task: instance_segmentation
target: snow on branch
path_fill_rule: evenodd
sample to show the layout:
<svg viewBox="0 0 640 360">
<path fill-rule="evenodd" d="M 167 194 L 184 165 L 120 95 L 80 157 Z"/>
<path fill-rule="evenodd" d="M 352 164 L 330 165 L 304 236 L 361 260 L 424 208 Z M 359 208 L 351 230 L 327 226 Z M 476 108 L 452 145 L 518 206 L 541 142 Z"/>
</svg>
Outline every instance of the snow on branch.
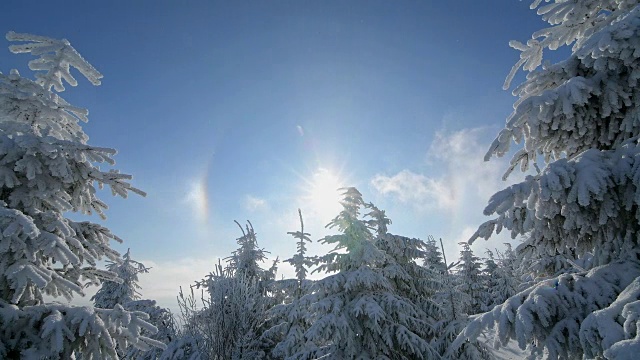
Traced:
<svg viewBox="0 0 640 360">
<path fill-rule="evenodd" d="M 640 264 L 636 262 L 616 262 L 595 268 L 588 272 L 577 274 L 564 274 L 537 284 L 511 297 L 503 304 L 496 307 L 491 311 L 475 317 L 458 337 L 452 346 L 455 348 L 463 345 L 467 339 L 476 339 L 484 329 L 497 327 L 494 342 L 496 348 L 505 345 L 511 340 L 516 340 L 521 349 L 528 349 L 533 356 L 541 356 L 545 350 L 549 359 L 566 358 L 579 358 L 584 354 L 588 358 L 601 356 L 610 346 L 612 352 L 617 350 L 612 345 L 629 338 L 628 334 L 635 336 L 635 321 L 640 313 L 624 305 L 636 304 L 630 301 L 637 299 L 630 295 L 638 293 L 638 278 L 640 274 Z M 619 317 L 631 319 L 623 327 L 617 320 Z"/>
<path fill-rule="evenodd" d="M 6 36 L 7 40 L 25 42 L 24 44 L 12 45 L 9 48 L 12 53 L 30 53 L 39 58 L 29 61 L 29 69 L 36 71 L 46 71 L 46 74 L 40 73 L 36 74 L 37 81 L 35 81 L 49 92 L 53 86 L 56 92 L 61 92 L 65 90 L 63 80 L 72 86 L 77 86 L 77 82 L 70 72 L 70 67 L 74 67 L 86 78 L 94 85 L 101 85 L 100 80 L 103 76 L 74 49 L 66 39 L 59 40 L 41 36 L 10 31 Z"/>
</svg>

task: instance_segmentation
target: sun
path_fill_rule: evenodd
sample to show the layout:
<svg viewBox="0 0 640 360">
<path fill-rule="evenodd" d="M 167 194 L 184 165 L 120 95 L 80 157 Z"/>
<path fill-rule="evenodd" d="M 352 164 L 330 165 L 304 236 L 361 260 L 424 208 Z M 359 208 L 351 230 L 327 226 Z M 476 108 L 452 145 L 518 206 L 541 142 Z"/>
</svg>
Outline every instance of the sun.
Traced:
<svg viewBox="0 0 640 360">
<path fill-rule="evenodd" d="M 324 168 L 318 168 L 307 182 L 308 187 L 304 199 L 305 205 L 309 207 L 312 212 L 321 220 L 326 222 L 333 218 L 340 212 L 341 208 L 340 202 L 341 198 L 340 188 L 345 187 L 340 177 L 328 169 Z"/>
</svg>

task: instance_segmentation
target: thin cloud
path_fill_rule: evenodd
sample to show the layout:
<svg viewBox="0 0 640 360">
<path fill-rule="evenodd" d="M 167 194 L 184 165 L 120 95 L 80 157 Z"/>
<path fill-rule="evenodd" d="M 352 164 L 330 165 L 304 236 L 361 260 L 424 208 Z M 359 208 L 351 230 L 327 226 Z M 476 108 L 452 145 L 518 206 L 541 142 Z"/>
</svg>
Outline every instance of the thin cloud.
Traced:
<svg viewBox="0 0 640 360">
<path fill-rule="evenodd" d="M 437 166 L 438 172 L 437 176 L 428 176 L 405 169 L 392 176 L 377 174 L 371 181 L 373 188 L 381 194 L 401 203 L 413 204 L 416 208 L 428 210 L 432 209 L 450 212 L 458 212 L 466 207 L 469 202 L 486 201 L 490 195 L 501 189 L 505 185 L 500 180 L 504 162 L 500 161 L 484 162 L 483 157 L 485 150 L 484 142 L 479 141 L 484 128 L 470 128 L 451 133 L 442 131 L 438 132 L 427 153 L 427 158 L 431 164 Z"/>
<path fill-rule="evenodd" d="M 493 159 L 486 163 L 483 158 L 487 148 L 488 140 L 484 139 L 487 128 L 469 128 L 454 132 L 438 131 L 426 154 L 427 165 L 436 172 L 420 173 L 407 168 L 391 175 L 375 175 L 370 182 L 374 190 L 393 202 L 410 206 L 414 209 L 428 213 L 442 226 L 450 229 L 443 234 L 443 242 L 449 261 L 455 260 L 459 255 L 459 242 L 466 242 L 480 224 L 488 219 L 481 214 L 490 196 L 514 182 L 522 180 L 524 174 L 514 173 L 507 182 L 500 181 L 507 164 L 506 159 Z M 506 233 L 492 238 L 489 242 L 477 241 L 473 247 L 478 256 L 483 256 L 486 248 L 502 248 L 504 242 L 511 241 Z"/>
<path fill-rule="evenodd" d="M 455 195 L 449 187 L 440 179 L 429 178 L 424 175 L 415 173 L 409 170 L 405 169 L 393 176 L 377 175 L 370 181 L 374 189 L 383 195 L 392 197 L 404 204 L 412 204 L 417 207 L 434 207 L 448 209 L 452 208 Z"/>
<path fill-rule="evenodd" d="M 243 201 L 243 205 L 246 210 L 250 212 L 254 212 L 266 209 L 268 208 L 268 204 L 266 200 L 264 199 L 247 194 L 244 198 Z"/>
</svg>

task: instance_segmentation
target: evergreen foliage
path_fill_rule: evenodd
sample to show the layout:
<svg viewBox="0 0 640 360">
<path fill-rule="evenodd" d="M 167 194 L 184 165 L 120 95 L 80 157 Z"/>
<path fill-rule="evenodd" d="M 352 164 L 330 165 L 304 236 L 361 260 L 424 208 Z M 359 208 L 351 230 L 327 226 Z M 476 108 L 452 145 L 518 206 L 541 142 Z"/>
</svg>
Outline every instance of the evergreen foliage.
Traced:
<svg viewBox="0 0 640 360">
<path fill-rule="evenodd" d="M 114 308 L 117 303 L 124 306 L 133 301 L 140 299 L 138 280 L 138 273 L 147 273 L 149 269 L 139 262 L 134 260 L 130 257 L 130 250 L 128 250 L 120 263 L 111 261 L 107 265 L 107 270 L 117 275 L 117 278 L 113 281 L 107 280 L 103 282 L 101 287 L 91 299 L 94 303 L 94 307 L 110 309 Z"/>
<path fill-rule="evenodd" d="M 82 57 L 68 42 L 34 35 L 9 32 L 6 39 L 22 43 L 10 46 L 12 53 L 31 53 L 38 58 L 29 62 L 29 68 L 37 72 L 33 81 L 21 76 L 17 70 L 11 70 L 9 75 L 0 74 L 0 251 L 0 359 L 67 359 L 81 353 L 85 359 L 117 358 L 115 345 L 148 350 L 153 346 L 164 347 L 161 343 L 146 336 L 156 331 L 154 326 L 145 321 L 149 316 L 140 312 L 130 312 L 117 305 L 110 309 L 97 309 L 45 302 L 44 296 L 71 300 L 74 295 L 84 295 L 82 289 L 87 285 L 115 279 L 116 274 L 96 269 L 97 262 L 104 258 L 118 263 L 119 254 L 110 247 L 110 240 L 122 241 L 105 227 L 86 221 L 78 222 L 65 217 L 67 211 L 87 215 L 95 213 L 104 218 L 105 203 L 96 197 L 96 187 L 109 186 L 114 195 L 125 197 L 131 192 L 145 194 L 129 184 L 131 177 L 114 170 L 102 171 L 97 164 L 113 165 L 115 150 L 87 145 L 88 138 L 78 123 L 87 120 L 88 111 L 71 105 L 58 94 L 65 90 L 65 83 L 76 87 L 77 81 L 69 71 L 74 68 L 94 85 L 99 85 L 102 75 Z"/>
<path fill-rule="evenodd" d="M 294 265 L 296 276 L 295 282 L 284 279 L 277 282 L 285 294 L 285 299 L 281 302 L 276 302 L 275 306 L 269 309 L 267 314 L 269 327 L 263 334 L 263 340 L 269 350 L 267 354 L 269 358 L 281 359 L 290 357 L 303 348 L 305 344 L 304 334 L 309 325 L 308 320 L 310 319 L 306 302 L 301 300 L 302 296 L 308 293 L 312 282 L 307 279 L 307 268 L 314 264 L 314 259 L 306 256 L 307 249 L 305 242 L 311 242 L 309 233 L 304 233 L 304 224 L 301 211 L 298 209 L 301 229 L 295 232 L 287 232 L 297 240 L 297 253 L 291 258 L 284 261 Z"/>
<path fill-rule="evenodd" d="M 510 257 L 514 254 L 507 242 L 507 249 L 503 254 L 499 252 L 497 257 L 489 250 L 486 251 L 488 257 L 485 261 L 485 265 L 483 271 L 484 287 L 486 296 L 482 305 L 482 311 L 486 311 L 490 310 L 495 306 L 504 303 L 505 300 L 516 294 L 521 282 L 517 276 L 518 270 L 515 266 L 515 260 Z"/>
<path fill-rule="evenodd" d="M 514 41 L 509 44 L 522 54 L 506 80 L 505 89 L 521 66 L 528 73 L 526 80 L 514 89 L 517 100 L 504 128 L 492 144 L 486 157 L 501 156 L 509 152 L 511 140 L 524 145 L 514 155 L 506 176 L 518 165 L 524 171 L 541 160 L 547 165 L 536 174 L 493 195 L 484 213 L 496 217 L 481 226 L 471 240 L 488 237 L 507 228 L 513 237 L 525 235 L 526 241 L 516 249 L 526 265 L 533 265 L 537 279 L 531 287 L 511 297 L 502 305 L 472 321 L 458 340 L 476 337 L 482 327 L 497 325 L 497 344 L 503 343 L 508 339 L 517 339 L 521 348 L 529 347 L 532 355 L 550 358 L 632 358 L 634 353 L 619 350 L 640 346 L 635 326 L 629 325 L 637 319 L 637 297 L 633 297 L 639 263 L 640 197 L 640 160 L 638 111 L 640 100 L 637 83 L 640 72 L 640 6 L 637 1 L 617 0 L 553 1 L 543 6 L 537 0 L 531 5 L 552 26 L 536 32 L 526 44 Z M 573 45 L 568 59 L 541 67 L 544 49 L 554 50 L 565 45 Z"/>
<path fill-rule="evenodd" d="M 460 252 L 460 260 L 457 266 L 457 280 L 458 282 L 457 289 L 463 296 L 462 306 L 460 310 L 466 314 L 471 315 L 481 312 L 483 303 L 487 296 L 486 290 L 484 286 L 484 278 L 481 269 L 481 265 L 480 258 L 474 255 L 469 243 L 461 242 L 462 249 Z"/>
<path fill-rule="evenodd" d="M 169 310 L 157 306 L 155 300 L 141 299 L 138 273 L 148 273 L 149 269 L 143 264 L 131 258 L 129 249 L 120 262 L 111 262 L 107 265 L 107 269 L 118 276 L 117 281 L 105 280 L 101 287 L 91 299 L 96 308 L 112 309 L 118 305 L 129 311 L 143 313 L 149 316 L 148 322 L 157 328 L 159 332 L 149 337 L 165 344 L 171 342 L 176 336 L 177 331 L 173 316 Z M 116 351 L 121 359 L 159 359 L 164 349 L 156 348 L 149 350 L 143 350 L 133 347 L 123 348 L 117 347 Z"/>
<path fill-rule="evenodd" d="M 257 236 L 250 222 L 243 229 L 236 221 L 242 232 L 242 236 L 237 239 L 238 247 L 227 260 L 227 267 L 217 264 L 214 271 L 193 286 L 190 298 L 181 293 L 178 300 L 186 322 L 181 341 L 175 343 L 169 347 L 174 357 L 181 353 L 190 358 L 219 359 L 234 359 L 259 358 L 265 355 L 261 338 L 267 318 L 267 310 L 274 305 L 273 290 L 277 259 L 270 269 L 263 269 L 260 265 L 266 258 L 266 251 L 258 247 Z M 198 309 L 193 292 L 193 288 L 202 290 L 203 309 Z"/>
<path fill-rule="evenodd" d="M 317 259 L 320 266 L 315 270 L 335 273 L 313 283 L 310 293 L 300 299 L 308 304 L 310 325 L 304 334 L 305 343 L 291 358 L 327 358 L 338 359 L 351 358 L 412 359 L 439 358 L 438 354 L 429 341 L 433 335 L 433 321 L 423 309 L 397 290 L 396 284 L 410 279 L 410 275 L 388 254 L 375 245 L 375 238 L 367 222 L 360 218 L 361 209 L 365 206 L 360 193 L 354 188 L 344 189 L 341 213 L 326 226 L 338 229 L 341 234 L 324 237 L 322 242 L 334 245 L 334 251 Z M 380 235 L 385 224 L 383 220 L 377 228 Z"/>
<path fill-rule="evenodd" d="M 439 273 L 444 274 L 447 270 L 447 265 L 444 263 L 443 256 L 440 250 L 440 245 L 438 244 L 433 236 L 429 236 L 427 240 L 425 240 L 425 256 L 423 262 L 424 266 L 438 272 Z"/>
</svg>

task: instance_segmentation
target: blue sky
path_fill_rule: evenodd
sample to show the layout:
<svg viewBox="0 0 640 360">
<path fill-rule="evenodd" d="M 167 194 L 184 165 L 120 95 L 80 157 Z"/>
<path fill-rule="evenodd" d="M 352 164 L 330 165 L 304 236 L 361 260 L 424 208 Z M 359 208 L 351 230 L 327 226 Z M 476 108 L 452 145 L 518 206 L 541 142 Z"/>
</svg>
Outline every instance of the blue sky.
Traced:
<svg viewBox="0 0 640 360">
<path fill-rule="evenodd" d="M 140 277 L 144 295 L 172 307 L 178 288 L 204 276 L 217 258 L 230 255 L 239 233 L 233 221 L 252 220 L 262 246 L 281 259 L 292 255 L 296 244 L 285 232 L 297 230 L 297 208 L 301 207 L 313 239 L 327 235 L 323 227 L 339 208 L 326 188 L 330 185 L 357 186 L 366 198 L 385 210 L 393 222 L 389 231 L 406 236 L 443 238 L 449 258 L 457 258 L 457 242 L 465 240 L 483 220 L 482 210 L 491 194 L 506 185 L 499 180 L 506 167 L 504 158 L 483 163 L 482 155 L 512 109 L 513 96 L 500 88 L 518 53 L 507 46 L 510 39 L 525 40 L 542 24 L 527 2 L 507 1 L 52 1 L 4 0 L 0 19 L 3 29 L 69 39 L 74 47 L 104 75 L 103 84 L 95 88 L 86 81 L 62 94 L 70 103 L 90 110 L 90 122 L 83 127 L 93 145 L 117 148 L 117 168 L 134 176 L 134 184 L 148 193 L 147 198 L 116 199 L 105 193 L 104 199 L 110 206 L 105 224 L 126 241 L 115 246 L 122 253 L 130 246 L 133 256 L 153 268 L 150 274 Z M 26 76 L 29 56 L 0 51 L 0 72 L 16 67 Z M 503 242 L 504 238 L 473 245 L 478 253 Z M 283 265 L 282 273 L 289 276 L 292 271 Z M 326 251 L 316 244 L 312 251 Z"/>
</svg>

